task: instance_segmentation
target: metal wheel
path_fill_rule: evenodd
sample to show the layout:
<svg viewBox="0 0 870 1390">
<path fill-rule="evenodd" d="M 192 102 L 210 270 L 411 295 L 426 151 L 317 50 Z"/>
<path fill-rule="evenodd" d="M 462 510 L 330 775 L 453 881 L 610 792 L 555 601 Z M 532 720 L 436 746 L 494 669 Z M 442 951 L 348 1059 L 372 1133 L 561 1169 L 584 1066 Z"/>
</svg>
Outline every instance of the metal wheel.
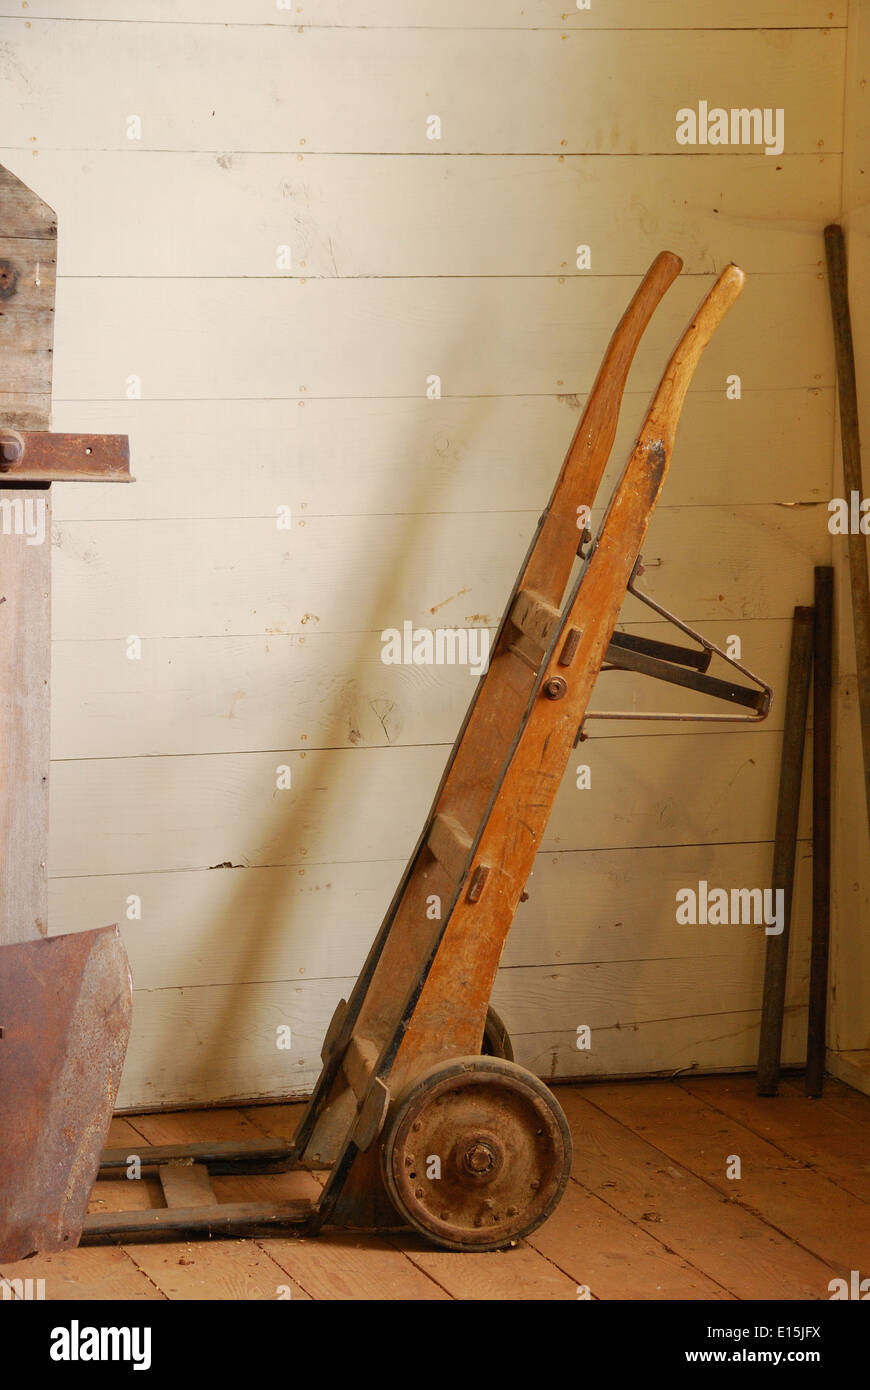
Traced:
<svg viewBox="0 0 870 1390">
<path fill-rule="evenodd" d="M 487 1012 L 481 1051 L 483 1056 L 491 1056 L 510 1061 L 514 1061 L 514 1054 L 510 1038 L 506 1027 L 499 1015 L 490 1005 Z"/>
<path fill-rule="evenodd" d="M 554 1211 L 568 1180 L 572 1158 L 571 1134 L 559 1103 L 539 1079 L 513 1062 L 494 1057 L 465 1057 L 441 1063 L 421 1074 L 399 1097 L 381 1153 L 385 1184 L 396 1209 L 407 1222 L 434 1243 L 450 1250 L 486 1251 L 503 1248 L 537 1228 Z"/>
</svg>

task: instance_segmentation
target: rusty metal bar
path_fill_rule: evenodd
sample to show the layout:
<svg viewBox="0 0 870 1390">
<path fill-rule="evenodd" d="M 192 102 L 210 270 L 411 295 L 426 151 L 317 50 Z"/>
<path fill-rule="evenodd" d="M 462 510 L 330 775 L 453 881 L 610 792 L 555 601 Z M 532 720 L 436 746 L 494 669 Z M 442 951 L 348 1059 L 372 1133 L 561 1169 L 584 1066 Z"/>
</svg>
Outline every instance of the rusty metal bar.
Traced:
<svg viewBox="0 0 870 1390">
<path fill-rule="evenodd" d="M 99 435 L 60 433 L 48 431 L 18 431 L 3 427 L 0 431 L 0 486 L 8 483 L 67 481 L 131 482 L 128 436 L 119 435 Z"/>
<path fill-rule="evenodd" d="M 771 887 L 784 891 L 783 932 L 767 937 L 767 943 L 758 1060 L 757 1093 L 764 1096 L 775 1095 L 778 1089 L 793 885 L 802 778 L 803 752 L 808 709 L 813 635 L 813 608 L 796 606 L 794 614 L 785 713 Z"/>
<path fill-rule="evenodd" d="M 834 572 L 832 567 L 815 567 L 815 610 L 813 656 L 813 868 L 811 954 L 805 1089 L 807 1095 L 816 1097 L 822 1094 L 826 1054 L 826 1029 L 830 924 L 832 689 L 834 602 Z"/>
</svg>

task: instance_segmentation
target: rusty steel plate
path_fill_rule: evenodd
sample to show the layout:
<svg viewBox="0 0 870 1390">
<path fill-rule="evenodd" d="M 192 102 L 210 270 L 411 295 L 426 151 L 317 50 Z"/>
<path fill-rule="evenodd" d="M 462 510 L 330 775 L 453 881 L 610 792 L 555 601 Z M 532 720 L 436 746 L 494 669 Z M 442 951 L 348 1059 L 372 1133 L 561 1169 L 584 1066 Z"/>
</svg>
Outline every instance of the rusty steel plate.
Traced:
<svg viewBox="0 0 870 1390">
<path fill-rule="evenodd" d="M 116 925 L 86 932 L 0 947 L 0 1260 L 13 1261 L 35 1253 L 67 1249 L 77 1244 L 111 1120 L 125 1056 L 132 1011 L 132 983 L 126 953 Z"/>
<path fill-rule="evenodd" d="M 0 485 L 8 483 L 70 481 L 131 482 L 128 436 L 120 435 L 96 435 L 30 430 L 19 431 L 0 427 Z"/>
<path fill-rule="evenodd" d="M 493 1250 L 503 1248 L 537 1228 L 554 1211 L 571 1173 L 572 1145 L 568 1124 L 555 1098 L 537 1077 L 511 1061 L 486 1056 L 458 1058 L 429 1068 L 400 1096 L 381 1155 L 386 1187 L 399 1213 L 430 1241 L 452 1250 Z"/>
</svg>

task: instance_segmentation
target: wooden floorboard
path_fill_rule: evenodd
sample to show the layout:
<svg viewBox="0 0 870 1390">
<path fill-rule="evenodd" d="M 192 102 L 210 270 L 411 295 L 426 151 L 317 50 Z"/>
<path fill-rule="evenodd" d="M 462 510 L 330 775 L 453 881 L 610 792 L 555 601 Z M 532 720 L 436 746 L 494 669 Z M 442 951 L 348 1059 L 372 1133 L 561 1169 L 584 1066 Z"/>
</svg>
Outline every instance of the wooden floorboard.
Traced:
<svg viewBox="0 0 870 1390">
<path fill-rule="evenodd" d="M 737 1120 L 748 1129 L 766 1140 L 788 1157 L 808 1165 L 855 1197 L 870 1203 L 870 1135 L 864 1125 L 827 1107 L 823 1101 L 783 1087 L 776 1097 L 760 1097 L 756 1094 L 754 1077 L 737 1076 L 713 1085 L 705 1078 L 683 1082 L 683 1086 L 691 1095 Z"/>
<path fill-rule="evenodd" d="M 736 1150 L 723 1133 L 712 1158 L 710 1138 L 699 1153 L 693 1152 L 690 1137 L 682 1149 L 670 1141 L 671 1112 L 668 1098 L 679 1089 L 667 1083 L 636 1088 L 629 1083 L 568 1088 L 560 1097 L 571 1124 L 575 1142 L 574 1177 L 584 1186 L 737 1298 L 820 1298 L 834 1272 L 754 1213 L 729 1200 L 734 1194 L 716 1190 L 702 1170 L 707 1165 L 725 1170 L 726 1156 Z M 648 1109 L 642 1109 L 633 1091 L 650 1092 Z M 658 1130 L 654 1122 L 656 1115 L 662 1119 Z"/>
<path fill-rule="evenodd" d="M 597 1107 L 629 1127 L 658 1150 L 662 1164 L 680 1165 L 714 1189 L 731 1208 L 735 1227 L 750 1213 L 776 1237 L 776 1253 L 764 1272 L 772 1282 L 770 1291 L 741 1297 L 789 1296 L 772 1292 L 777 1283 L 790 1282 L 790 1262 L 806 1270 L 815 1293 L 791 1294 L 795 1297 L 828 1297 L 820 1270 L 809 1270 L 803 1257 L 808 1254 L 829 1265 L 837 1276 L 866 1264 L 866 1253 L 870 1246 L 870 1208 L 815 1169 L 811 1169 L 719 1109 L 715 1109 L 679 1085 L 628 1083 L 584 1088 Z M 732 1155 L 740 1159 L 741 1178 L 729 1180 L 726 1169 Z M 757 1282 L 758 1266 L 746 1271 L 747 1282 Z M 718 1082 L 724 1088 L 732 1078 L 720 1078 Z"/>
<path fill-rule="evenodd" d="M 465 1254 L 436 1250 L 412 1232 L 394 1231 L 380 1236 L 328 1231 L 316 1238 L 282 1237 L 90 1247 L 0 1266 L 13 1297 L 17 1279 L 45 1280 L 45 1299 L 212 1300 L 539 1301 L 589 1299 L 642 1300 L 828 1299 L 830 1279 L 864 1267 L 870 1243 L 870 1099 L 829 1078 L 822 1100 L 807 1100 L 800 1078 L 784 1078 L 777 1098 L 758 1099 L 750 1076 L 560 1086 L 556 1091 L 573 1131 L 575 1153 L 572 1178 L 557 1211 L 526 1241 L 503 1253 Z M 108 1141 L 135 1154 L 142 1145 L 264 1137 L 291 1138 L 305 1107 L 298 1103 L 116 1117 Z M 318 1196 L 323 1178 L 303 1171 L 267 1176 L 223 1176 L 211 1180 L 218 1200 L 235 1202 Z M 157 1179 L 117 1177 L 95 1185 L 90 1211 L 135 1210 L 163 1205 Z M 740 1178 L 728 1177 L 735 1158 L 740 1160 Z"/>
</svg>

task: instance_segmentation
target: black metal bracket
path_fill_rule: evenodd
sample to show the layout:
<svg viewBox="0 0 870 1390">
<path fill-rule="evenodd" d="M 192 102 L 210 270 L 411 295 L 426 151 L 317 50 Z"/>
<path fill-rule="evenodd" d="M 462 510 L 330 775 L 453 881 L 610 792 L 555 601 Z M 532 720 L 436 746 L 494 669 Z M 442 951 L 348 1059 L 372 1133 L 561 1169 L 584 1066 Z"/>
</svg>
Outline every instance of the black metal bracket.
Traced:
<svg viewBox="0 0 870 1390">
<path fill-rule="evenodd" d="M 637 580 L 643 569 L 639 556 L 626 590 L 679 630 L 699 644 L 700 650 L 622 633 L 613 633 L 601 671 L 615 670 L 630 671 L 681 686 L 752 711 L 748 714 L 623 711 L 587 711 L 586 719 L 606 719 L 696 722 L 759 722 L 766 718 L 771 708 L 773 688 L 736 659 L 638 589 Z M 706 673 L 714 653 L 754 684 L 749 686 L 710 676 Z"/>
</svg>

